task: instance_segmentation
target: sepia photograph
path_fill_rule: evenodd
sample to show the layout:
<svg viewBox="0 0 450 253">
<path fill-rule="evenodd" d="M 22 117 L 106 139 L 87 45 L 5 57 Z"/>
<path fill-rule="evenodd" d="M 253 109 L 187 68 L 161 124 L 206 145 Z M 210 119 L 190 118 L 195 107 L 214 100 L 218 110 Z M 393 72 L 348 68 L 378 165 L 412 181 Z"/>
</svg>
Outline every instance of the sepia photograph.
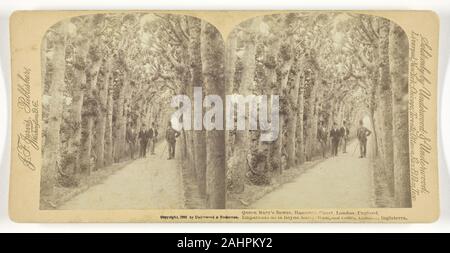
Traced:
<svg viewBox="0 0 450 253">
<path fill-rule="evenodd" d="M 171 97 L 180 94 L 192 94 L 193 84 L 202 86 L 210 93 L 224 92 L 223 85 L 223 41 L 220 34 L 213 26 L 197 18 L 181 15 L 136 13 L 138 14 L 101 14 L 80 16 L 59 22 L 50 28 L 43 40 L 42 46 L 43 110 L 43 164 L 41 176 L 41 209 L 173 209 L 206 207 L 206 163 L 214 164 L 214 170 L 225 172 L 224 156 L 224 131 L 206 136 L 204 132 L 177 131 L 171 126 L 170 117 L 174 110 L 171 106 Z M 210 205 L 224 208 L 224 174 L 209 175 L 212 185 L 210 191 Z M 195 157 L 204 163 L 194 168 L 194 136 L 197 145 L 204 150 Z"/>
<path fill-rule="evenodd" d="M 42 165 L 40 185 L 40 209 L 77 210 L 151 209 L 291 209 L 332 208 L 411 208 L 408 111 L 409 95 L 408 90 L 409 46 L 408 37 L 401 27 L 385 18 L 368 15 L 343 12 L 303 12 L 263 15 L 251 18 L 234 27 L 226 37 L 207 21 L 188 15 L 139 13 L 97 14 L 78 16 L 63 20 L 53 25 L 43 37 L 41 50 L 42 80 Z M 260 138 L 269 132 L 272 138 Z"/>
<path fill-rule="evenodd" d="M 227 40 L 227 88 L 229 92 L 243 94 L 276 94 L 280 95 L 279 138 L 273 142 L 260 142 L 259 131 L 233 132 L 228 135 L 227 149 L 227 207 L 260 209 L 343 208 L 411 207 L 408 111 L 408 60 L 409 48 L 407 35 L 399 26 L 387 19 L 370 15 L 336 12 L 311 12 L 268 15 L 249 19 L 235 28 Z"/>
</svg>

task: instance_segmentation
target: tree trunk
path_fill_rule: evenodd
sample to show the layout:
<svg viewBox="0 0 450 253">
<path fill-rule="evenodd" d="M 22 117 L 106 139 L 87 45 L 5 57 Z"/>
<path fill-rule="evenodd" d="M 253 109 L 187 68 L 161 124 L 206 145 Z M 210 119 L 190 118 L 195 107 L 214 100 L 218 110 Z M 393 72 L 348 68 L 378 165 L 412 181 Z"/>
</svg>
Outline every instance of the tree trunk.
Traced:
<svg viewBox="0 0 450 253">
<path fill-rule="evenodd" d="M 206 89 L 206 94 L 212 94 L 220 96 L 224 102 L 225 95 L 224 78 L 224 44 L 220 32 L 216 30 L 213 26 L 205 22 L 202 22 L 201 33 L 201 46 L 202 68 L 204 77 L 204 81 Z M 224 209 L 226 204 L 225 183 L 225 172 L 226 168 L 225 153 L 225 134 L 224 130 L 215 130 L 217 129 L 206 132 L 207 144 L 207 175 L 207 208 Z"/>
<path fill-rule="evenodd" d="M 57 182 L 58 172 L 58 168 L 60 165 L 60 132 L 63 103 L 63 91 L 65 87 L 65 36 L 64 32 L 66 23 L 61 23 L 56 29 L 58 41 L 55 41 L 53 51 L 52 67 L 53 71 L 49 90 L 50 99 L 49 100 L 48 129 L 43 151 L 43 164 L 41 174 L 41 194 L 50 200 L 53 194 L 54 188 Z"/>
<path fill-rule="evenodd" d="M 297 113 L 296 117 L 297 121 L 296 139 L 296 150 L 295 148 L 296 163 L 297 165 L 302 164 L 304 163 L 305 159 L 305 151 L 304 130 L 304 120 L 303 122 L 304 114 L 304 92 L 305 88 L 304 81 L 304 77 L 303 75 L 300 79 L 300 83 L 299 90 L 297 108 Z"/>
<path fill-rule="evenodd" d="M 196 169 L 191 167 L 192 163 L 191 151 L 189 150 L 189 146 L 192 140 L 189 135 L 188 131 L 184 129 L 182 129 L 180 138 L 181 142 L 180 145 L 177 145 L 177 149 L 176 153 L 180 154 L 180 156 L 182 163 L 183 168 L 191 170 L 192 169 Z M 177 80 L 178 84 L 177 85 L 179 88 L 179 94 L 186 95 L 187 93 L 188 79 L 187 81 L 185 77 L 183 77 L 184 73 L 184 69 L 183 71 L 178 71 L 177 76 Z M 163 123 L 167 125 L 167 122 Z M 170 116 L 169 119 L 170 121 Z"/>
<path fill-rule="evenodd" d="M 124 114 L 123 118 L 124 122 L 123 127 L 121 134 L 123 136 L 124 142 L 123 146 L 122 147 L 122 151 L 121 158 L 123 158 L 130 154 L 131 151 L 127 145 L 128 145 L 126 141 L 126 136 L 127 128 L 130 127 L 128 123 L 130 122 L 131 103 L 132 93 L 133 90 L 131 86 L 131 82 L 130 78 L 132 74 L 132 71 L 128 70 L 127 71 L 127 79 L 123 81 L 126 83 L 126 87 L 123 92 L 124 92 Z M 139 145 L 140 148 L 140 142 L 136 141 L 136 147 Z"/>
<path fill-rule="evenodd" d="M 237 58 L 236 53 L 237 39 L 235 34 L 230 34 L 226 42 L 226 46 L 225 51 L 226 49 L 225 68 L 225 85 L 227 94 L 231 94 L 233 93 L 236 74 L 236 64 Z M 226 131 L 227 154 L 226 155 L 229 159 L 234 156 L 235 147 L 234 142 L 236 131 Z M 227 185 L 228 189 L 226 190 L 228 191 L 234 190 L 229 187 L 232 183 L 232 179 L 227 176 L 227 180 L 228 180 Z M 227 165 L 227 175 L 228 175 L 231 169 L 232 169 L 228 163 Z"/>
<path fill-rule="evenodd" d="M 236 53 L 237 41 L 236 36 L 237 35 L 233 34 L 228 37 L 227 41 L 226 52 L 226 56 L 225 75 L 226 85 L 227 92 L 232 93 L 233 91 L 235 75 L 236 66 L 236 62 L 237 58 Z"/>
<path fill-rule="evenodd" d="M 98 58 L 88 69 L 89 79 L 86 86 L 86 95 L 84 96 L 82 112 L 83 116 L 82 124 L 81 125 L 82 129 L 81 148 L 80 163 L 82 174 L 90 175 L 92 167 L 91 160 L 93 155 L 92 153 L 93 133 L 94 117 L 97 116 L 97 98 L 95 94 L 99 69 L 100 69 L 102 61 Z"/>
<path fill-rule="evenodd" d="M 111 70 L 110 60 L 106 60 L 103 69 L 103 78 L 101 84 L 99 88 L 99 93 L 98 97 L 99 97 L 98 115 L 96 127 L 96 142 L 95 140 L 96 146 L 96 154 L 97 158 L 96 163 L 96 168 L 100 168 L 105 166 L 105 136 L 107 116 L 108 109 L 107 106 L 109 85 L 110 83 L 110 68 Z"/>
<path fill-rule="evenodd" d="M 318 124 L 320 119 L 319 118 L 319 113 L 321 109 L 323 97 L 324 90 L 323 87 L 323 80 L 319 77 L 321 76 L 319 70 L 317 70 L 317 72 L 315 80 L 315 84 L 316 90 L 314 106 L 313 119 L 311 131 L 312 136 L 312 140 L 311 145 L 312 143 L 311 152 L 311 156 L 314 157 L 314 155 L 318 154 L 319 150 L 319 145 L 317 141 Z"/>
<path fill-rule="evenodd" d="M 245 187 L 245 181 L 247 170 L 247 163 L 243 163 L 243 161 L 247 161 L 247 156 L 249 152 L 250 143 L 249 138 L 249 124 L 248 119 L 250 118 L 246 116 L 245 130 L 236 130 L 235 141 L 235 151 L 231 160 L 230 170 L 232 170 L 231 177 L 234 192 L 242 192 Z M 253 83 L 255 74 L 255 67 L 256 69 L 255 60 L 256 48 L 254 34 L 251 33 L 247 33 L 244 40 L 245 46 L 243 57 L 242 56 L 243 66 L 241 80 L 239 90 L 239 95 L 246 96 L 252 94 L 251 87 L 253 87 Z M 257 23 L 255 18 L 252 22 L 249 29 L 252 30 Z"/>
<path fill-rule="evenodd" d="M 390 71 L 393 91 L 392 97 L 393 105 L 393 142 L 395 195 L 395 205 L 400 208 L 411 207 L 410 171 L 409 150 L 408 112 L 408 58 L 409 54 L 408 49 L 409 48 L 408 39 L 402 28 L 392 22 L 389 40 Z"/>
<path fill-rule="evenodd" d="M 269 41 L 269 45 L 264 62 L 265 68 L 264 75 L 266 83 L 265 84 L 265 93 L 272 95 L 278 95 L 280 94 L 277 82 L 277 63 L 279 50 L 281 43 L 278 37 L 274 37 Z M 274 154 L 276 150 L 278 150 L 278 141 L 273 141 L 269 146 L 266 157 L 266 162 L 268 166 L 268 171 L 271 173 L 278 169 L 281 163 L 274 158 Z M 269 105 L 270 111 L 272 110 L 272 106 L 270 102 Z M 280 128 L 279 134 L 281 133 L 281 129 Z"/>
<path fill-rule="evenodd" d="M 188 49 L 189 55 L 191 79 L 191 87 L 203 87 L 202 64 L 200 43 L 201 23 L 200 19 L 193 18 L 189 20 L 190 24 L 189 35 L 190 36 Z M 195 168 L 196 173 L 199 187 L 200 195 L 206 195 L 206 154 L 207 152 L 205 140 L 205 132 L 200 124 L 201 130 L 194 130 L 193 143 L 194 154 Z M 201 108 L 197 108 L 203 116 L 203 105 Z M 203 102 L 203 95 L 201 100 Z"/>
<path fill-rule="evenodd" d="M 378 127 L 382 125 L 377 121 L 380 121 L 379 115 L 378 111 L 380 110 L 378 103 L 378 91 L 379 71 L 373 71 L 370 76 L 371 76 L 371 80 L 370 109 L 370 114 L 372 123 L 373 131 L 373 139 L 375 143 L 373 146 L 375 146 L 375 157 L 383 156 L 382 142 L 381 139 L 381 132 Z M 378 57 L 378 52 L 377 48 L 374 52 L 374 58 L 377 59 Z"/>
<path fill-rule="evenodd" d="M 280 70 L 280 84 L 278 85 L 279 89 L 280 100 L 281 100 L 279 120 L 279 132 L 277 142 L 277 148 L 275 155 L 278 161 L 280 161 L 280 165 L 277 172 L 281 174 L 286 165 L 283 159 L 284 151 L 283 153 L 284 144 L 283 140 L 284 134 L 284 122 L 288 113 L 287 102 L 288 96 L 287 91 L 288 87 L 287 86 L 291 69 L 292 64 L 294 59 L 293 55 L 293 51 L 290 40 L 281 47 L 281 58 L 282 64 Z"/>
<path fill-rule="evenodd" d="M 316 122 L 314 118 L 315 116 L 315 110 L 318 81 L 317 82 L 318 76 L 319 75 L 315 74 L 314 75 L 314 79 L 311 85 L 310 90 L 311 88 L 309 99 L 308 97 L 307 111 L 306 134 L 305 153 L 306 159 L 307 161 L 311 161 L 313 157 L 314 153 L 314 145 L 316 133 L 313 132 L 317 130 L 317 126 L 314 126 L 315 122 Z"/>
<path fill-rule="evenodd" d="M 79 176 L 81 171 L 80 166 L 80 156 L 82 133 L 81 129 L 82 121 L 82 109 L 87 79 L 86 78 L 86 71 L 87 59 L 89 48 L 89 41 L 80 41 L 75 51 L 74 80 L 72 87 L 72 99 L 69 119 L 71 122 L 72 126 L 67 134 L 70 136 L 68 140 L 67 147 L 68 151 L 66 157 L 67 161 L 62 163 L 67 167 L 73 167 L 73 171 L 76 177 Z"/>
<path fill-rule="evenodd" d="M 389 39 L 390 21 L 386 19 L 380 19 L 380 45 L 379 49 L 380 55 L 380 90 L 381 104 L 383 108 L 382 112 L 383 116 L 383 139 L 384 146 L 383 146 L 385 155 L 384 157 L 385 161 L 386 181 L 387 179 L 390 192 L 394 193 L 393 152 L 393 137 L 392 132 L 393 128 L 392 123 L 392 94 L 391 79 L 389 65 Z"/>
<path fill-rule="evenodd" d="M 125 72 L 122 81 L 122 86 L 119 91 L 118 97 L 115 102 L 114 111 L 115 117 L 114 136 L 113 141 L 114 139 L 114 161 L 119 162 L 123 157 L 124 151 L 126 148 L 126 144 L 125 135 L 126 131 L 125 102 L 125 91 L 128 87 L 128 77 Z"/>
<path fill-rule="evenodd" d="M 114 104 L 113 95 L 113 88 L 114 84 L 112 79 L 111 82 L 108 86 L 107 93 L 106 113 L 105 132 L 105 138 L 104 159 L 104 165 L 107 166 L 112 164 L 113 162 L 113 115 L 114 107 L 113 109 Z"/>
<path fill-rule="evenodd" d="M 286 140 L 287 162 L 287 168 L 295 166 L 296 156 L 295 157 L 296 151 L 296 140 L 295 135 L 296 137 L 297 124 L 299 91 L 300 88 L 301 78 L 300 66 L 296 66 L 296 70 L 295 76 L 293 80 L 293 87 L 290 89 L 289 96 L 290 105 L 288 109 L 287 126 L 287 134 L 288 138 Z M 300 63 L 300 59 L 297 59 L 297 65 L 301 64 Z"/>
</svg>

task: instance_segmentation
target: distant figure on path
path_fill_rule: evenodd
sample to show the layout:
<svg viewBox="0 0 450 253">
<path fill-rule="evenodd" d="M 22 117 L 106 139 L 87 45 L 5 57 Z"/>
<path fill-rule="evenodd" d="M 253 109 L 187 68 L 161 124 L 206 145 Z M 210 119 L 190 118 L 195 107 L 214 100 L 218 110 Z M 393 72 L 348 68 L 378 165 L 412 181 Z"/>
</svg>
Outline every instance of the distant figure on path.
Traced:
<svg viewBox="0 0 450 253">
<path fill-rule="evenodd" d="M 153 129 L 151 126 L 147 131 L 147 148 L 150 149 L 150 153 L 151 152 L 153 141 L 153 136 L 154 134 Z"/>
<path fill-rule="evenodd" d="M 148 139 L 149 137 L 148 132 L 146 129 L 146 128 L 145 124 L 143 124 L 139 133 L 138 137 L 140 140 L 140 157 L 146 157 L 147 149 Z"/>
<path fill-rule="evenodd" d="M 322 153 L 323 158 L 326 158 L 327 137 L 327 131 L 324 125 L 324 123 L 322 120 L 319 124 L 319 126 L 317 134 L 317 138 L 319 142 L 321 147 Z"/>
<path fill-rule="evenodd" d="M 172 125 L 170 121 L 169 122 L 165 133 L 165 137 L 168 144 L 168 151 L 169 155 L 168 160 L 172 159 L 175 157 L 175 153 L 176 139 L 180 134 L 180 133 L 172 128 Z"/>
<path fill-rule="evenodd" d="M 341 136 L 341 134 L 340 130 L 339 130 L 336 122 L 334 122 L 333 125 L 333 127 L 330 132 L 331 143 L 332 145 L 332 154 L 333 156 L 337 156 L 338 152 L 338 148 Z"/>
<path fill-rule="evenodd" d="M 158 133 L 157 128 L 155 123 L 153 121 L 152 126 L 149 131 L 150 131 L 150 151 L 153 156 L 155 153 L 155 147 L 157 140 Z"/>
<path fill-rule="evenodd" d="M 341 131 L 342 141 L 342 145 L 343 153 L 347 153 L 346 150 L 347 143 L 349 135 L 349 129 L 347 125 L 347 123 L 344 119 L 343 124 L 343 125 L 340 130 Z"/>
<path fill-rule="evenodd" d="M 363 126 L 363 121 L 361 120 L 360 119 L 359 124 L 360 125 L 357 131 L 357 137 L 359 141 L 360 149 L 360 158 L 366 157 L 366 153 L 367 149 L 366 148 L 367 142 L 367 138 L 371 133 L 371 131 L 367 129 L 367 128 Z"/>
<path fill-rule="evenodd" d="M 133 128 L 132 129 L 131 124 L 129 124 L 127 128 L 126 135 L 126 140 L 129 146 L 130 153 L 131 159 L 134 159 L 135 143 L 136 139 L 136 135 Z"/>
</svg>

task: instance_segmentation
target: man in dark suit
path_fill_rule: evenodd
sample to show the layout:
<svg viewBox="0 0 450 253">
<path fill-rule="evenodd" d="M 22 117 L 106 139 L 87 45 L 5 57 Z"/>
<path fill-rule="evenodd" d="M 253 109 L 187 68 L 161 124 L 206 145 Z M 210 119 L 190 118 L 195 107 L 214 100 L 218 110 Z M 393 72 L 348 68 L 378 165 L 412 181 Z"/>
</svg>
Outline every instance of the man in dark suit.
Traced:
<svg viewBox="0 0 450 253">
<path fill-rule="evenodd" d="M 169 155 L 168 160 L 176 158 L 175 157 L 175 153 L 176 139 L 180 134 L 181 133 L 172 128 L 172 125 L 170 121 L 169 120 L 166 130 L 166 140 L 168 144 L 168 151 Z"/>
<path fill-rule="evenodd" d="M 155 153 L 155 146 L 157 142 L 158 131 L 157 130 L 156 124 L 153 122 L 151 127 L 149 131 L 150 139 L 150 151 L 153 156 Z"/>
<path fill-rule="evenodd" d="M 349 129 L 345 120 L 343 121 L 343 125 L 340 130 L 341 131 L 342 145 L 343 153 L 347 153 L 346 151 L 346 147 L 349 135 Z"/>
<path fill-rule="evenodd" d="M 319 127 L 317 133 L 317 138 L 320 144 L 323 158 L 326 158 L 327 139 L 327 131 L 325 125 L 323 121 L 322 120 L 319 124 Z"/>
<path fill-rule="evenodd" d="M 337 123 L 333 123 L 333 126 L 330 132 L 330 135 L 332 147 L 332 152 L 331 152 L 333 156 L 337 156 L 338 152 L 338 148 L 341 136 L 341 132 L 337 125 Z"/>
<path fill-rule="evenodd" d="M 150 126 L 147 131 L 147 135 L 148 143 L 147 142 L 148 147 L 150 150 L 151 154 L 152 154 L 153 138 L 154 132 L 152 127 Z"/>
<path fill-rule="evenodd" d="M 134 159 L 135 143 L 136 135 L 133 128 L 131 124 L 128 124 L 126 132 L 126 140 L 129 146 L 129 150 L 131 158 L 132 159 Z"/>
<path fill-rule="evenodd" d="M 360 125 L 357 131 L 357 137 L 359 141 L 360 149 L 360 157 L 358 158 L 364 158 L 366 157 L 367 149 L 367 138 L 371 133 L 372 132 L 365 127 L 364 128 L 363 122 L 361 119 L 359 123 Z"/>
<path fill-rule="evenodd" d="M 140 157 L 146 157 L 147 150 L 148 138 L 148 132 L 146 129 L 146 128 L 145 124 L 143 124 L 140 131 L 138 135 L 139 141 L 140 139 Z"/>
</svg>

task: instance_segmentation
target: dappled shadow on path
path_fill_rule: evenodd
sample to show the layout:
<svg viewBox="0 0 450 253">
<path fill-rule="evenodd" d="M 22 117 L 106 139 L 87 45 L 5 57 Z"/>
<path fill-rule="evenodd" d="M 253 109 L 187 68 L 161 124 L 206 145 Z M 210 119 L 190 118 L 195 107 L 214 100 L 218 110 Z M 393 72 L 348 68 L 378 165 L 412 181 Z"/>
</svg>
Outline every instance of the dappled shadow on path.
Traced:
<svg viewBox="0 0 450 253">
<path fill-rule="evenodd" d="M 349 153 L 343 154 L 339 152 L 339 156 L 327 158 L 291 182 L 268 194 L 251 205 L 250 208 L 261 209 L 279 208 L 282 209 L 305 208 L 368 208 L 373 207 L 373 188 L 372 171 L 369 158 L 359 158 L 358 150 L 352 152 L 358 148 L 359 143 L 355 140 L 349 146 Z"/>
<path fill-rule="evenodd" d="M 146 158 L 139 158 L 107 178 L 103 183 L 92 187 L 61 206 L 60 209 L 76 210 L 79 209 L 104 210 L 121 209 L 177 209 L 184 208 L 183 185 L 181 172 L 176 160 L 166 160 L 166 157 L 161 155 L 164 151 L 162 145 L 158 145 L 156 149 L 156 155 L 152 155 L 148 154 Z"/>
</svg>

